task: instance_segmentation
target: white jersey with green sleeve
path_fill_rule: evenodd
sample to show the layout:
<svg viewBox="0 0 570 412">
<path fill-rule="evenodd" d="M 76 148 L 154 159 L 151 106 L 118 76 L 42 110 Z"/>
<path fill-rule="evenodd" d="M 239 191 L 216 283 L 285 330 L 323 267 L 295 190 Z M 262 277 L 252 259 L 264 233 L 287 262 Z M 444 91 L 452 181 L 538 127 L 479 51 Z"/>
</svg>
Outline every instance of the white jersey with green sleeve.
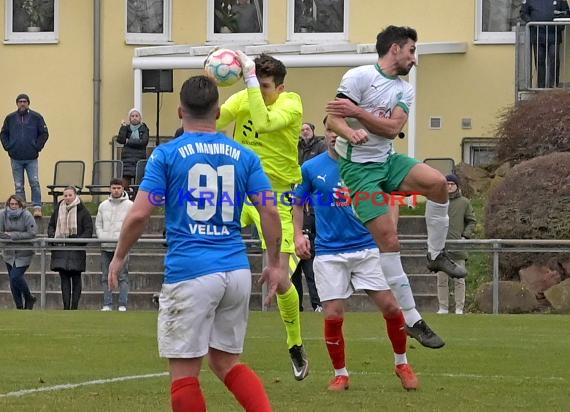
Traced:
<svg viewBox="0 0 570 412">
<path fill-rule="evenodd" d="M 235 122 L 234 139 L 245 146 L 253 150 L 260 157 L 264 171 L 273 183 L 290 185 L 301 181 L 301 174 L 298 162 L 298 151 L 297 146 L 303 119 L 303 109 L 300 96 L 293 92 L 282 92 L 273 104 L 266 106 L 259 87 L 251 87 L 234 94 L 221 106 L 221 113 L 216 125 L 217 130 L 224 130 L 231 122 Z"/>
<path fill-rule="evenodd" d="M 394 109 L 399 105 L 407 114 L 414 100 L 414 92 L 411 85 L 397 76 L 389 76 L 382 72 L 381 68 L 376 64 L 357 67 L 346 72 L 337 91 L 337 95 L 344 95 L 364 110 L 380 117 L 390 118 Z M 384 162 L 393 151 L 393 140 L 385 137 L 368 132 L 368 141 L 360 145 L 354 145 L 342 137 L 337 137 L 335 149 L 341 157 L 355 163 Z M 356 118 L 346 118 L 348 125 L 354 129 L 367 129 Z"/>
</svg>

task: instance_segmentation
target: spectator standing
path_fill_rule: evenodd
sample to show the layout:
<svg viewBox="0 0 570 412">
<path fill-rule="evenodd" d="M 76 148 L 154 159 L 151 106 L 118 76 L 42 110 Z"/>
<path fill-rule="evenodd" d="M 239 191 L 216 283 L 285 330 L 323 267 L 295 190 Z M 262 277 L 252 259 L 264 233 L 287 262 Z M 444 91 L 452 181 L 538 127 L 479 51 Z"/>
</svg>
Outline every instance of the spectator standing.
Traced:
<svg viewBox="0 0 570 412">
<path fill-rule="evenodd" d="M 320 137 L 315 136 L 315 126 L 311 123 L 305 122 L 302 126 L 298 144 L 298 154 L 299 164 L 302 165 L 306 161 L 327 150 L 324 140 Z"/>
<path fill-rule="evenodd" d="M 95 225 L 97 238 L 105 240 L 118 240 L 123 222 L 133 203 L 129 198 L 124 189 L 123 183 L 121 179 L 112 179 L 110 182 L 110 196 L 99 205 Z M 102 275 L 101 280 L 103 288 L 103 302 L 102 311 L 112 311 L 113 296 L 108 284 L 108 271 L 109 265 L 114 255 L 115 243 L 101 243 L 101 267 Z M 128 278 L 128 258 L 118 278 L 119 284 L 119 293 L 118 310 L 124 313 L 127 309 L 129 287 Z"/>
<path fill-rule="evenodd" d="M 171 404 L 173 412 L 206 411 L 206 404 L 199 379 L 203 357 L 208 355 L 209 366 L 246 411 L 270 412 L 271 406 L 262 382 L 252 369 L 239 361 L 245 337 L 251 290 L 251 271 L 241 233 L 240 216 L 245 193 L 259 212 L 267 244 L 268 265 L 262 272 L 262 280 L 268 281 L 268 300 L 275 295 L 278 281 L 282 276 L 279 258 L 281 228 L 278 209 L 264 200 L 270 193 L 270 183 L 261 166 L 259 158 L 251 151 L 216 130 L 215 126 L 219 111 L 219 95 L 215 83 L 206 76 L 195 76 L 185 81 L 181 88 L 178 115 L 183 120 L 185 132 L 182 136 L 156 148 L 151 157 L 133 207 L 125 220 L 109 271 L 109 284 L 116 288 L 118 275 L 126 261 L 129 250 L 143 232 L 154 206 L 152 193 L 157 189 L 173 195 L 165 198 L 166 227 L 169 245 L 165 260 L 165 278 L 160 297 L 158 321 L 158 342 L 160 356 L 169 359 Z M 197 198 L 188 198 L 176 195 L 201 186 L 232 197 L 242 194 L 230 208 L 216 197 L 203 208 L 196 203 Z M 222 148 L 221 152 L 208 151 L 207 146 Z"/>
<path fill-rule="evenodd" d="M 34 254 L 34 250 L 3 249 L 3 259 L 6 266 L 10 282 L 10 289 L 17 309 L 25 309 L 32 310 L 37 299 L 31 293 L 25 278 L 25 273 L 32 261 Z M 37 226 L 31 213 L 25 209 L 25 203 L 16 195 L 11 195 L 6 202 L 4 210 L 0 211 L 0 239 L 9 240 L 16 240 L 33 239 L 37 233 Z"/>
<path fill-rule="evenodd" d="M 17 111 L 6 116 L 0 134 L 0 138 L 3 148 L 7 151 L 11 161 L 11 165 L 15 188 L 15 193 L 24 203 L 26 200 L 24 178 L 24 171 L 26 172 L 31 189 L 33 212 L 33 217 L 42 217 L 41 185 L 39 181 L 38 158 L 40 153 L 49 137 L 48 128 L 41 114 L 29 109 L 30 101 L 28 94 L 19 94 L 16 99 Z"/>
<path fill-rule="evenodd" d="M 456 175 L 451 174 L 446 176 L 450 204 L 448 209 L 449 221 L 449 226 L 447 239 L 468 239 L 472 237 L 476 224 L 476 220 L 470 200 L 463 196 L 459 187 L 459 181 Z M 446 273 L 439 271 L 437 275 L 439 309 L 437 314 L 447 314 L 449 305 L 449 277 Z M 455 309 L 455 313 L 460 315 L 464 313 L 465 295 L 465 279 L 453 279 L 454 285 Z M 460 266 L 464 268 L 468 255 L 467 251 L 454 251 L 449 253 L 451 258 Z"/>
<path fill-rule="evenodd" d="M 530 40 L 533 51 L 535 64 L 537 71 L 537 86 L 540 88 L 549 88 L 558 87 L 560 71 L 560 44 L 562 43 L 564 26 L 544 25 L 534 25 L 530 27 Z M 520 12 L 521 19 L 524 23 L 533 22 L 550 22 L 557 18 L 568 17 L 570 13 L 568 4 L 566 0 L 524 0 Z"/>
<path fill-rule="evenodd" d="M 311 257 L 308 259 L 300 259 L 291 279 L 299 295 L 299 309 L 303 312 L 303 293 L 302 274 L 304 273 L 309 293 L 311 305 L 314 311 L 322 311 L 320 300 L 315 283 L 313 267 L 314 253 L 314 240 L 316 232 L 314 210 L 311 204 L 307 203 L 304 209 L 303 229 L 305 234 L 309 239 L 311 243 Z M 326 145 L 323 139 L 315 136 L 315 125 L 306 121 L 302 126 L 298 146 L 298 154 L 299 164 L 301 165 L 306 161 L 326 151 Z"/>
<path fill-rule="evenodd" d="M 91 216 L 88 210 L 81 201 L 74 187 L 67 187 L 62 194 L 64 198 L 53 212 L 48 225 L 48 237 L 57 239 L 76 238 L 91 238 L 93 233 L 93 226 Z M 77 246 L 84 246 L 79 244 L 67 244 L 65 250 L 52 250 L 50 269 L 60 273 L 63 305 L 64 310 L 77 310 L 81 295 L 82 285 L 81 273 L 86 270 L 86 250 L 73 249 Z"/>
<path fill-rule="evenodd" d="M 136 165 L 139 160 L 145 160 L 147 157 L 146 152 L 146 148 L 149 142 L 149 130 L 146 124 L 142 122 L 142 114 L 138 109 L 132 108 L 128 113 L 128 122 L 122 121 L 117 138 L 117 142 L 124 145 L 121 152 L 121 159 L 123 163 L 123 175 L 124 187 L 127 191 L 133 182 L 136 175 Z"/>
</svg>

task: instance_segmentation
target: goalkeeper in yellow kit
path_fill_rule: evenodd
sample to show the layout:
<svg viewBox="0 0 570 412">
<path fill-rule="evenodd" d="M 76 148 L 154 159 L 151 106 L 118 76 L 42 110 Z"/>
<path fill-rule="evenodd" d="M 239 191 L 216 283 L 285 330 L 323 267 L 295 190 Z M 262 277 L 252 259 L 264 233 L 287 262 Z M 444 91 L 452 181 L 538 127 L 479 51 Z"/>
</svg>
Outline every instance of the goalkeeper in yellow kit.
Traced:
<svg viewBox="0 0 570 412">
<path fill-rule="evenodd" d="M 301 181 L 301 174 L 298 162 L 298 138 L 302 126 L 303 112 L 302 104 L 299 94 L 284 91 L 284 81 L 287 71 L 283 63 L 271 56 L 263 54 L 253 60 L 240 51 L 238 53 L 247 89 L 233 94 L 221 107 L 221 113 L 216 125 L 218 130 L 224 130 L 230 123 L 235 122 L 234 139 L 257 153 L 261 160 L 263 168 L 271 182 L 275 197 L 266 201 L 277 202 L 282 224 L 282 242 L 280 260 L 283 276 L 277 288 L 277 304 L 287 332 L 287 341 L 295 379 L 301 380 L 308 375 L 308 361 L 302 344 L 299 311 L 299 297 L 288 276 L 290 259 L 294 256 L 295 249 L 292 216 L 291 194 L 293 185 Z M 255 208 L 244 204 L 241 220 L 242 227 L 254 223 L 261 234 L 259 216 Z M 262 248 L 265 248 L 262 238 Z"/>
</svg>

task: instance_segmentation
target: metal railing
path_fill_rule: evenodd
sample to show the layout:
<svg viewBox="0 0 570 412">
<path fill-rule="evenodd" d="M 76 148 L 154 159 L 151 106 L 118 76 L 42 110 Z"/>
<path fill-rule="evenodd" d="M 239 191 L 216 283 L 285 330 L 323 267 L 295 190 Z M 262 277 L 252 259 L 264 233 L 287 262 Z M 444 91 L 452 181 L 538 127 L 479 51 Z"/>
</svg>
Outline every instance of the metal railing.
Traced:
<svg viewBox="0 0 570 412">
<path fill-rule="evenodd" d="M 524 90 L 531 91 L 560 88 L 565 89 L 570 88 L 570 32 L 567 28 L 570 24 L 570 19 L 557 19 L 557 21 L 549 22 L 530 22 L 523 26 L 519 25 L 516 30 L 517 60 L 516 69 L 517 87 L 518 91 Z"/>
<path fill-rule="evenodd" d="M 570 240 L 546 239 L 466 239 L 462 240 L 446 240 L 446 250 L 451 251 L 456 251 L 481 252 L 492 253 L 492 306 L 493 314 L 499 314 L 499 257 L 500 253 L 559 253 L 570 252 Z M 400 240 L 401 245 L 420 245 L 425 251 L 426 240 L 414 240 Z"/>
<path fill-rule="evenodd" d="M 461 240 L 448 240 L 445 247 L 449 251 L 462 251 L 492 253 L 492 287 L 493 314 L 499 314 L 499 253 L 559 253 L 570 252 L 570 240 L 495 239 L 463 239 Z M 37 238 L 31 241 L 12 241 L 0 239 L 0 249 L 34 250 L 40 257 L 40 288 L 41 298 L 40 302 L 41 308 L 45 310 L 46 296 L 47 251 L 55 250 L 76 250 L 99 251 L 102 243 L 108 244 L 117 243 L 112 240 L 73 238 L 74 239 Z M 402 247 L 402 256 L 413 255 L 427 250 L 426 239 L 404 239 L 400 240 Z M 132 251 L 144 245 L 164 245 L 165 239 L 159 239 L 139 239 Z M 255 247 L 259 248 L 260 244 L 259 240 L 253 239 L 243 239 L 248 249 Z M 265 288 L 262 288 L 262 303 L 265 298 Z"/>
</svg>

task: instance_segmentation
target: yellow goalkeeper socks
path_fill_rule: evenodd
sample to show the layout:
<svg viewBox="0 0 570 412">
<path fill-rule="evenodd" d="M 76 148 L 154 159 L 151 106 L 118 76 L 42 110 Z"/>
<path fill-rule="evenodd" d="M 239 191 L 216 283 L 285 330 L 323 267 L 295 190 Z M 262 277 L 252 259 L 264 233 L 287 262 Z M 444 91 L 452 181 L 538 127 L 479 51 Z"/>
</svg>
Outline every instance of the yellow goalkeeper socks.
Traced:
<svg viewBox="0 0 570 412">
<path fill-rule="evenodd" d="M 289 349 L 295 345 L 302 346 L 299 306 L 299 297 L 295 288 L 292 284 L 285 294 L 277 294 L 277 303 L 281 317 L 285 325 L 287 336 L 287 343 Z"/>
</svg>

